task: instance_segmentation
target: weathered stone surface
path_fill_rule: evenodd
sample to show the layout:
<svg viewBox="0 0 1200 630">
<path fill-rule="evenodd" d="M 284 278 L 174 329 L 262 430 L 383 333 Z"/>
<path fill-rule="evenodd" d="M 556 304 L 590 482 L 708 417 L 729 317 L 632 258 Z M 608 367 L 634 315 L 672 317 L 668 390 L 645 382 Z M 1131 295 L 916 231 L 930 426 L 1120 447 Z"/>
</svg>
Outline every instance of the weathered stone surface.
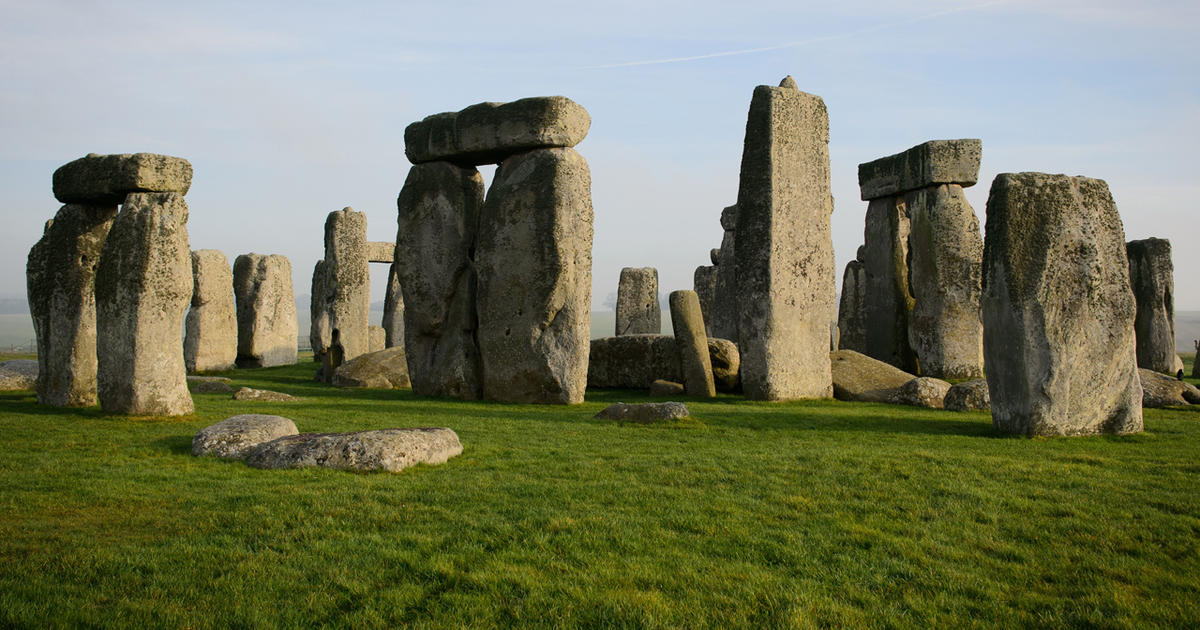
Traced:
<svg viewBox="0 0 1200 630">
<path fill-rule="evenodd" d="M 394 262 L 389 268 L 388 283 L 385 295 L 384 306 L 384 312 L 382 318 L 382 326 L 385 332 L 385 347 L 404 347 L 404 303 L 396 265 Z"/>
<path fill-rule="evenodd" d="M 386 348 L 386 330 L 381 326 L 370 325 L 368 329 L 369 345 L 368 343 L 369 352 L 376 352 Z"/>
<path fill-rule="evenodd" d="M 336 369 L 332 379 L 332 384 L 339 387 L 393 389 L 410 387 L 407 363 L 403 347 L 393 347 L 365 354 L 343 364 Z"/>
<path fill-rule="evenodd" d="M 911 380 L 899 389 L 895 402 L 912 406 L 940 409 L 944 407 L 944 400 L 951 386 L 948 382 L 930 377 L 919 377 Z"/>
<path fill-rule="evenodd" d="M 200 382 L 190 388 L 196 393 L 209 394 L 227 394 L 234 391 L 231 385 L 220 381 Z"/>
<path fill-rule="evenodd" d="M 617 336 L 636 334 L 661 334 L 661 309 L 658 297 L 658 270 L 651 267 L 642 268 L 624 267 L 620 273 L 615 311 L 615 332 Z"/>
<path fill-rule="evenodd" d="M 395 243 L 389 242 L 370 241 L 366 243 L 367 258 L 370 263 L 394 263 Z"/>
<path fill-rule="evenodd" d="M 749 399 L 776 400 L 829 397 L 832 393 L 829 359 L 829 323 L 834 317 L 835 274 L 830 222 L 833 205 L 830 183 L 828 115 L 822 98 L 787 87 L 757 86 L 750 106 L 740 173 L 735 253 L 740 312 L 738 346 L 741 353 L 743 390 Z"/>
<path fill-rule="evenodd" d="M 695 269 L 693 277 L 693 289 L 699 298 L 707 336 L 712 336 L 712 319 L 717 281 L 717 266 L 700 266 Z"/>
<path fill-rule="evenodd" d="M 298 331 L 290 261 L 282 255 L 263 255 L 252 253 L 238 256 L 235 260 L 233 274 L 238 326 L 238 350 L 237 365 L 242 368 L 265 367 L 296 364 L 297 360 Z"/>
<path fill-rule="evenodd" d="M 952 385 L 944 398 L 944 408 L 953 411 L 963 411 L 986 410 L 990 409 L 990 397 L 986 379 L 977 379 Z"/>
<path fill-rule="evenodd" d="M 403 295 L 404 343 L 414 393 L 427 396 L 441 396 L 472 400 L 482 395 L 482 377 L 478 347 L 476 343 L 477 316 L 475 308 L 476 276 L 473 255 L 484 192 L 483 180 L 476 168 L 459 168 L 445 161 L 412 166 L 398 198 L 398 227 L 395 266 Z"/>
<path fill-rule="evenodd" d="M 328 273 L 327 295 L 331 297 L 326 305 L 328 310 L 331 344 L 335 331 L 342 348 L 343 360 L 350 360 L 369 351 L 369 340 L 370 278 L 366 234 L 366 215 L 347 207 L 341 210 L 329 213 L 325 223 L 325 257 Z"/>
<path fill-rule="evenodd" d="M 867 201 L 895 195 L 922 188 L 944 184 L 954 184 L 964 187 L 973 186 L 977 181 L 983 144 L 977 139 L 959 139 L 955 140 L 932 140 L 913 147 L 903 152 L 859 165 L 858 172 L 862 200 Z"/>
<path fill-rule="evenodd" d="M 955 379 L 979 378 L 983 375 L 982 326 L 980 311 L 983 246 L 977 217 L 958 184 L 947 184 L 916 190 L 907 194 L 905 200 L 910 219 L 908 293 L 913 296 L 912 309 L 908 316 L 908 344 L 916 356 L 920 374 Z"/>
<path fill-rule="evenodd" d="M 736 345 L 731 340 L 708 337 L 707 342 L 708 350 L 714 383 L 717 391 L 724 392 L 731 392 L 736 391 L 740 384 L 740 354 Z"/>
<path fill-rule="evenodd" d="M 315 263 L 312 277 L 310 299 L 310 345 L 316 362 L 322 362 L 327 351 L 331 340 L 330 321 L 329 311 L 326 306 L 333 297 L 329 294 L 329 274 L 326 261 L 322 259 Z"/>
<path fill-rule="evenodd" d="M 191 303 L 185 322 L 184 356 L 186 369 L 189 373 L 210 371 L 222 371 L 234 368 L 237 354 L 237 321 L 231 268 L 224 254 L 218 250 L 205 249 L 191 252 L 191 261 L 194 286 Z"/>
<path fill-rule="evenodd" d="M 1178 374 L 1184 370 L 1184 364 L 1181 357 L 1177 353 L 1174 357 L 1173 368 L 1173 374 Z"/>
<path fill-rule="evenodd" d="M 342 470 L 396 472 L 417 464 L 440 464 L 462 452 L 462 446 L 455 432 L 447 428 L 395 428 L 338 434 L 303 434 L 282 437 L 259 446 L 245 461 L 252 467 L 270 469 L 318 467 Z"/>
<path fill-rule="evenodd" d="M 725 207 L 721 214 L 720 222 L 724 232 L 721 248 L 723 264 L 717 264 L 717 282 L 714 297 L 711 320 L 712 327 L 710 335 L 738 342 L 738 324 L 739 316 L 735 251 L 737 212 L 737 205 Z"/>
<path fill-rule="evenodd" d="M 698 297 L 694 291 L 681 290 L 672 292 L 669 297 L 669 303 L 676 347 L 679 358 L 686 393 L 690 396 L 699 397 L 713 397 L 716 393 L 711 362 Z"/>
<path fill-rule="evenodd" d="M 39 370 L 38 361 L 32 360 L 7 360 L 0 363 L 0 391 L 26 390 L 35 388 Z"/>
<path fill-rule="evenodd" d="M 683 395 L 685 391 L 683 384 L 665 380 L 659 379 L 652 382 L 649 389 L 650 396 L 672 396 Z"/>
<path fill-rule="evenodd" d="M 629 335 L 618 337 L 605 337 L 591 340 L 588 373 L 588 388 L 613 388 L 646 389 L 656 380 L 661 379 L 681 383 L 683 376 L 674 337 L 666 335 Z M 708 338 L 708 346 L 714 381 L 720 391 L 733 391 L 737 388 L 740 359 L 736 345 L 729 340 Z"/>
<path fill-rule="evenodd" d="M 128 193 L 153 192 L 168 192 L 186 194 L 191 184 L 192 168 L 187 159 L 148 153 L 106 155 L 91 154 L 68 163 L 58 168 L 53 175 L 53 189 L 55 197 L 63 203 L 77 203 L 111 205 L 122 203 Z"/>
<path fill-rule="evenodd" d="M 1177 372 L 1175 346 L 1173 267 L 1170 241 L 1165 239 L 1149 238 L 1127 242 L 1126 246 L 1131 284 L 1136 306 L 1135 327 L 1137 363 L 1139 367 L 1173 375 Z"/>
<path fill-rule="evenodd" d="M 1142 390 L 1136 367 L 1134 329 L 1135 303 L 1130 287 L 1122 223 L 1106 183 L 1102 180 L 1037 173 L 1004 173 L 994 179 L 988 202 L 983 274 L 984 351 L 994 427 L 1001 431 L 1026 435 L 1083 435 L 1101 433 L 1132 433 L 1142 431 Z"/>
<path fill-rule="evenodd" d="M 484 398 L 507 402 L 582 403 L 587 380 L 590 327 L 591 258 L 593 211 L 590 190 L 590 173 L 586 161 L 571 148 L 534 150 L 507 158 L 497 170 L 484 205 L 476 254 L 478 277 L 477 311 L 479 315 L 478 341 L 482 364 Z"/>
<path fill-rule="evenodd" d="M 720 259 L 721 251 L 719 248 L 710 249 L 710 261 L 714 266 L 718 264 Z"/>
<path fill-rule="evenodd" d="M 192 264 L 187 232 L 188 208 L 181 193 L 134 193 L 127 196 L 105 240 L 96 274 L 96 301 L 98 398 L 101 406 L 106 412 L 139 415 L 181 415 L 193 413 L 194 406 L 188 389 L 180 335 L 185 314 L 193 294 Z"/>
<path fill-rule="evenodd" d="M 690 413 L 685 404 L 678 402 L 669 402 L 629 404 L 617 402 L 596 413 L 595 418 L 644 423 L 666 421 L 691 417 Z"/>
<path fill-rule="evenodd" d="M 191 453 L 195 456 L 210 455 L 226 459 L 244 459 L 257 447 L 278 438 L 298 434 L 298 430 L 293 421 L 280 416 L 257 414 L 240 414 L 202 429 L 193 437 Z"/>
<path fill-rule="evenodd" d="M 867 353 L 867 343 L 866 294 L 867 282 L 864 265 L 860 259 L 848 262 L 844 272 L 839 306 L 837 330 L 838 334 L 837 349 L 851 350 L 862 353 Z"/>
<path fill-rule="evenodd" d="M 1200 390 L 1191 384 L 1149 369 L 1139 368 L 1139 377 L 1143 389 L 1142 408 L 1158 408 L 1170 406 L 1193 404 L 1200 404 Z"/>
<path fill-rule="evenodd" d="M 864 245 L 861 249 L 864 273 L 866 278 L 865 301 L 866 340 L 864 354 L 888 363 L 902 370 L 913 373 L 918 371 L 916 355 L 909 343 L 908 328 L 914 300 L 909 291 L 908 244 L 910 221 L 903 198 L 885 198 L 871 201 L 868 205 L 865 222 Z"/>
<path fill-rule="evenodd" d="M 886 363 L 851 350 L 840 350 L 831 354 L 831 359 L 834 395 L 838 400 L 891 403 L 896 401 L 900 389 L 916 377 Z"/>
<path fill-rule="evenodd" d="M 447 161 L 469 166 L 497 163 L 512 155 L 535 149 L 557 147 L 573 147 L 585 138 L 590 126 L 590 117 L 583 107 L 565 96 L 527 98 L 507 103 L 480 103 L 459 111 L 436 114 L 409 125 L 405 130 L 405 153 L 413 164 L 436 161 Z"/>
<path fill-rule="evenodd" d="M 94 289 L 96 272 L 103 244 L 117 212 L 117 207 L 68 204 L 60 209 L 53 220 L 47 222 L 44 234 L 29 252 L 27 268 L 27 296 L 37 341 L 39 375 L 37 381 L 38 403 L 57 406 L 88 406 L 97 402 L 96 318 Z"/>
<path fill-rule="evenodd" d="M 263 390 L 243 387 L 235 391 L 232 398 L 235 400 L 244 401 L 277 402 L 292 402 L 304 400 L 302 398 L 293 396 L 285 393 L 268 390 Z"/>
</svg>

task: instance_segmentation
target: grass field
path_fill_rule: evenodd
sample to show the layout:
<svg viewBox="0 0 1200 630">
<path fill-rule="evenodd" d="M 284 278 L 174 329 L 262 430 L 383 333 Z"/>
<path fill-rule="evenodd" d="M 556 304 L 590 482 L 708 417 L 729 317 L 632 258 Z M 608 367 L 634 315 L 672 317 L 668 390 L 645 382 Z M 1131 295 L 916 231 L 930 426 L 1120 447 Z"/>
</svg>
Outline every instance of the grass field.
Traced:
<svg viewBox="0 0 1200 630">
<path fill-rule="evenodd" d="M 222 395 L 195 395 L 197 413 L 182 419 L 136 419 L 37 406 L 29 392 L 0 393 L 0 622 L 3 627 L 450 627 L 539 626 L 630 627 L 1196 627 L 1200 617 L 1200 409 L 1147 410 L 1144 435 L 1036 440 L 996 436 L 986 413 L 957 413 L 829 401 L 779 404 L 750 403 L 731 397 L 688 403 L 695 420 L 664 426 L 619 425 L 591 417 L 608 402 L 649 400 L 640 392 L 589 392 L 588 403 L 575 407 L 520 406 L 421 399 L 406 392 L 341 391 L 311 381 L 312 363 L 231 373 L 237 384 L 281 390 L 307 398 L 302 403 L 241 403 Z M 461 436 L 465 452 L 445 464 L 390 474 L 358 474 L 325 470 L 267 471 L 189 454 L 191 435 L 206 425 L 246 411 L 294 418 L 301 431 L 342 431 L 400 426 L 450 426 Z"/>
</svg>

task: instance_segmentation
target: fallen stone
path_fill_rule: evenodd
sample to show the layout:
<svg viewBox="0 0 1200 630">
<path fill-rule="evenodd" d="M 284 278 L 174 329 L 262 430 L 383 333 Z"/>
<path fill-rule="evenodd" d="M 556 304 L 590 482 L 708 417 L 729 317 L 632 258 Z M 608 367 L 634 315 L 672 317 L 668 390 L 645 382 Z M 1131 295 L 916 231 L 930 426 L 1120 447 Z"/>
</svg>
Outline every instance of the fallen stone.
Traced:
<svg viewBox="0 0 1200 630">
<path fill-rule="evenodd" d="M 36 336 L 39 371 L 37 382 L 37 401 L 42 404 L 57 406 L 88 406 L 97 403 L 97 379 L 95 285 L 96 272 L 103 244 L 117 212 L 116 205 L 102 206 L 67 204 L 60 209 L 52 220 L 47 222 L 43 237 L 30 249 L 27 267 L 28 302 Z"/>
<path fill-rule="evenodd" d="M 990 410 L 990 398 L 986 379 L 977 379 L 952 385 L 944 398 L 944 409 L 954 411 Z"/>
<path fill-rule="evenodd" d="M 1193 404 L 1200 404 L 1200 390 L 1191 384 L 1149 369 L 1139 368 L 1139 375 L 1143 391 L 1142 408 L 1157 408 Z"/>
<path fill-rule="evenodd" d="M 690 417 L 690 412 L 684 404 L 679 402 L 660 402 L 635 404 L 615 403 L 602 410 L 594 416 L 595 418 L 644 423 L 666 421 Z"/>
<path fill-rule="evenodd" d="M 886 363 L 851 350 L 840 350 L 830 354 L 834 393 L 834 397 L 839 400 L 849 401 L 895 403 L 899 398 L 901 389 L 916 377 Z"/>
<path fill-rule="evenodd" d="M 245 463 L 255 468 L 278 469 L 317 467 L 341 470 L 398 472 L 419 463 L 439 464 L 462 453 L 462 446 L 455 432 L 447 428 L 395 428 L 347 433 L 321 434 L 303 434 L 282 437 L 261 445 L 250 454 Z"/>
<path fill-rule="evenodd" d="M 1007 173 L 996 176 L 988 200 L 983 276 L 984 351 L 994 427 L 1001 432 L 1037 436 L 1139 433 L 1142 429 L 1142 389 L 1137 371 L 1134 327 L 1135 303 L 1130 285 L 1122 222 L 1106 183 L 1102 180 L 1037 173 Z"/>
<path fill-rule="evenodd" d="M 365 354 L 343 364 L 336 369 L 332 379 L 332 384 L 338 387 L 391 389 L 406 388 L 410 387 L 407 363 L 403 347 L 393 347 Z"/>
<path fill-rule="evenodd" d="M 39 368 L 37 360 L 15 360 L 0 361 L 0 391 L 30 390 L 36 387 Z"/>
<path fill-rule="evenodd" d="M 686 394 L 695 397 L 713 397 L 716 393 L 713 376 L 713 370 L 698 297 L 694 291 L 681 290 L 672 292 L 669 297 L 669 303 L 676 347 L 679 358 Z"/>
<path fill-rule="evenodd" d="M 654 396 L 672 396 L 683 395 L 685 390 L 683 384 L 665 380 L 659 379 L 652 382 L 649 389 L 649 395 Z"/>
<path fill-rule="evenodd" d="M 127 196 L 110 229 L 102 249 L 96 275 L 96 343 L 98 396 L 101 408 L 108 413 L 169 416 L 191 414 L 195 409 L 188 389 L 181 338 L 185 315 L 193 295 L 192 263 L 187 231 L 188 208 L 181 193 L 132 193 Z"/>
<path fill-rule="evenodd" d="M 211 394 L 227 394 L 234 391 L 231 385 L 220 381 L 213 381 L 211 382 L 204 382 L 198 383 L 191 387 L 191 390 L 196 393 Z"/>
<path fill-rule="evenodd" d="M 299 434 L 297 428 L 292 420 L 280 416 L 256 414 L 244 414 L 234 416 L 199 431 L 193 438 L 191 451 L 194 456 L 210 455 L 226 459 L 245 459 L 256 447 L 281 437 Z"/>
<path fill-rule="evenodd" d="M 937 409 L 944 408 L 944 400 L 951 386 L 948 382 L 930 377 L 919 377 L 911 380 L 901 387 L 893 402 L 914 406 Z"/>
<path fill-rule="evenodd" d="M 1131 284 L 1136 306 L 1135 325 L 1137 363 L 1138 367 L 1173 375 L 1181 368 L 1176 367 L 1174 305 L 1173 265 L 1170 241 L 1165 239 L 1149 238 L 1127 242 L 1126 246 Z"/>
<path fill-rule="evenodd" d="M 624 267 L 620 273 L 615 310 L 615 332 L 617 336 L 636 334 L 661 334 L 661 309 L 658 297 L 658 270 L 651 267 L 640 268 Z"/>
<path fill-rule="evenodd" d="M 394 263 L 395 243 L 391 242 L 382 242 L 372 241 L 366 243 L 367 257 L 370 263 Z"/>
<path fill-rule="evenodd" d="M 478 344 L 482 366 L 484 399 L 506 402 L 574 404 L 583 402 L 588 370 L 593 222 L 589 168 L 583 157 L 570 148 L 538 149 L 507 158 L 497 169 L 481 215 L 475 261 L 478 277 L 476 308 L 479 315 Z"/>
<path fill-rule="evenodd" d="M 191 252 L 191 262 L 194 285 L 190 308 L 185 321 L 184 360 L 188 373 L 212 371 L 226 371 L 234 368 L 236 364 L 238 330 L 231 268 L 224 254 L 218 250 L 205 249 Z"/>
<path fill-rule="evenodd" d="M 414 164 L 436 161 L 446 161 L 466 166 L 498 163 L 510 156 L 530 150 L 558 147 L 573 147 L 585 138 L 590 126 L 590 117 L 584 108 L 568 98 L 560 96 L 526 98 L 507 103 L 480 103 L 456 112 L 436 114 L 409 125 L 404 132 L 406 157 Z"/>
<path fill-rule="evenodd" d="M 289 402 L 300 401 L 304 399 L 283 393 L 269 390 L 264 390 L 242 387 L 233 394 L 232 399 L 242 401 L 279 402 Z"/>
<path fill-rule="evenodd" d="M 238 328 L 238 352 L 237 365 L 241 368 L 254 368 L 296 364 L 298 351 L 298 330 L 290 260 L 281 255 L 263 255 L 252 253 L 238 256 L 235 260 L 233 272 Z"/>
<path fill-rule="evenodd" d="M 111 205 L 122 203 L 128 193 L 161 192 L 186 194 L 191 185 L 192 167 L 186 159 L 149 153 L 105 155 L 90 154 L 59 167 L 53 174 L 53 191 L 56 198 L 63 203 L 77 203 Z"/>
<path fill-rule="evenodd" d="M 903 152 L 859 165 L 858 174 L 862 200 L 869 201 L 931 186 L 945 184 L 954 184 L 964 187 L 972 186 L 977 182 L 983 144 L 977 139 L 960 139 L 956 140 L 932 140 L 913 147 Z"/>
</svg>

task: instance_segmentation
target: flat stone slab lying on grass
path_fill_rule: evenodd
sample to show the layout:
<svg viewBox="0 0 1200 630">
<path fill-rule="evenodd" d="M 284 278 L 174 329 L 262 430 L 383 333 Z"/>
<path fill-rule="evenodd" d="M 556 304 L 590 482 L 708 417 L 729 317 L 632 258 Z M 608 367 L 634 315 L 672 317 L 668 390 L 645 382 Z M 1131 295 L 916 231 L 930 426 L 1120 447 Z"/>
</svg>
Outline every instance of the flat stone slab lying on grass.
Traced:
<svg viewBox="0 0 1200 630">
<path fill-rule="evenodd" d="M 685 404 L 678 402 L 628 404 L 618 402 L 607 407 L 598 413 L 594 417 L 598 419 L 607 419 L 645 423 L 681 419 L 690 417 L 690 413 Z"/>
<path fill-rule="evenodd" d="M 303 399 L 276 391 L 254 389 L 246 387 L 242 387 L 235 392 L 233 396 L 233 400 L 250 401 L 285 402 L 299 401 Z"/>
<path fill-rule="evenodd" d="M 990 397 L 986 379 L 977 379 L 952 385 L 944 398 L 944 409 L 956 411 L 990 410 Z"/>
<path fill-rule="evenodd" d="M 649 390 L 650 396 L 671 396 L 682 395 L 686 389 L 682 384 L 672 381 L 658 379 L 651 383 Z"/>
<path fill-rule="evenodd" d="M 951 386 L 947 381 L 926 377 L 917 377 L 883 362 L 850 350 L 840 350 L 830 353 L 835 398 L 839 400 L 908 405 L 929 408 L 943 408 L 945 398 Z"/>
<path fill-rule="evenodd" d="M 361 355 L 337 367 L 332 378 L 332 384 L 336 387 L 394 389 L 411 387 L 404 346 L 395 346 Z"/>
<path fill-rule="evenodd" d="M 196 456 L 210 455 L 227 459 L 244 459 L 258 446 L 282 437 L 298 434 L 298 430 L 293 421 L 280 416 L 256 414 L 243 414 L 231 417 L 221 422 L 204 428 L 195 435 L 192 442 L 192 454 Z"/>
<path fill-rule="evenodd" d="M 0 391 L 29 390 L 35 388 L 39 369 L 37 360 L 14 359 L 0 362 Z"/>
<path fill-rule="evenodd" d="M 193 392 L 205 394 L 226 394 L 234 391 L 232 385 L 222 381 L 217 380 L 198 383 L 191 388 Z"/>
<path fill-rule="evenodd" d="M 260 446 L 247 458 L 246 463 L 254 468 L 277 469 L 320 467 L 340 470 L 397 472 L 418 463 L 439 464 L 462 452 L 462 446 L 456 433 L 448 428 L 394 428 L 347 433 L 317 434 L 313 433 L 285 436 Z"/>
<path fill-rule="evenodd" d="M 1157 408 L 1200 403 L 1200 389 L 1188 383 L 1177 379 L 1148 369 L 1140 368 L 1138 371 L 1143 390 L 1142 408 Z"/>
</svg>

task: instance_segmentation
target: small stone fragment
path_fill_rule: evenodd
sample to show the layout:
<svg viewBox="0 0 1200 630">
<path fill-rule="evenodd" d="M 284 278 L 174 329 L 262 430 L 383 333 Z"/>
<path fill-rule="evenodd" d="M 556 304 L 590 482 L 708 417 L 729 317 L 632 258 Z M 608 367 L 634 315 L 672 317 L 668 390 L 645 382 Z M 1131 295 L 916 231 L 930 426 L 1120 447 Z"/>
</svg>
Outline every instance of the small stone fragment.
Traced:
<svg viewBox="0 0 1200 630">
<path fill-rule="evenodd" d="M 595 415 L 594 418 L 645 423 L 656 422 L 680 419 L 691 417 L 685 404 L 678 402 L 660 402 L 635 404 L 615 403 L 607 407 Z"/>
<path fill-rule="evenodd" d="M 937 409 L 944 408 L 944 400 L 951 386 L 948 382 L 939 379 L 928 377 L 919 377 L 911 380 L 901 387 L 894 402 L 914 406 Z"/>
<path fill-rule="evenodd" d="M 709 355 L 715 387 L 718 392 L 731 392 L 736 391 L 740 384 L 740 354 L 736 345 L 731 340 L 709 337 L 707 341 Z"/>
<path fill-rule="evenodd" d="M 954 411 L 990 410 L 990 398 L 986 379 L 977 379 L 952 385 L 946 395 L 944 401 L 944 409 Z"/>
</svg>

